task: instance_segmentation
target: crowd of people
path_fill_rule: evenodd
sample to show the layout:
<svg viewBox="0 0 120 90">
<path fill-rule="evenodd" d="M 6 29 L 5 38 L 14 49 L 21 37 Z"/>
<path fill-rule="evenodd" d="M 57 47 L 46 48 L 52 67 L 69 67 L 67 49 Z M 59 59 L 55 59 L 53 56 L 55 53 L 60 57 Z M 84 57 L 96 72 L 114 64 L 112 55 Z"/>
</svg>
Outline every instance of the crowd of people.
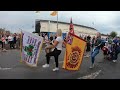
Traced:
<svg viewBox="0 0 120 90">
<path fill-rule="evenodd" d="M 110 60 L 114 62 L 117 62 L 118 58 L 118 54 L 120 53 L 120 37 L 108 38 L 110 37 L 105 38 L 101 38 L 101 34 L 99 33 L 97 33 L 97 35 L 92 37 L 89 35 L 83 37 L 79 37 L 83 39 L 87 42 L 86 49 L 84 55 L 84 57 L 88 58 L 89 56 L 91 60 L 91 63 L 90 68 L 94 68 L 95 58 L 99 53 L 101 49 L 102 53 L 103 51 L 103 59 Z M 44 39 L 47 46 L 45 48 L 46 54 L 46 58 L 47 62 L 44 66 L 43 64 L 43 68 L 49 67 L 49 64 L 50 56 L 54 56 L 55 57 L 56 67 L 53 71 L 59 70 L 58 65 L 58 57 L 60 53 L 57 54 L 57 51 L 56 50 L 61 49 L 60 50 L 60 52 L 61 52 L 63 45 L 61 43 L 61 38 L 60 39 L 60 43 L 59 41 L 59 37 L 61 37 L 61 32 L 62 33 L 61 30 L 57 31 L 57 33 L 58 33 L 56 38 L 53 38 L 53 36 L 50 36 L 50 38 L 48 38 L 47 34 Z M 63 40 L 64 45 L 65 47 L 66 38 L 66 36 Z M 59 49 L 56 48 L 59 47 L 61 48 L 57 48 Z M 53 42 L 54 41 L 56 42 Z M 57 58 L 56 56 L 57 55 Z"/>
<path fill-rule="evenodd" d="M 101 38 L 101 34 L 99 33 L 97 33 L 97 35 L 93 37 L 92 37 L 89 35 L 84 37 L 80 37 L 82 38 L 87 42 L 86 49 L 85 54 L 84 52 L 84 57 L 90 57 L 91 61 L 91 65 L 90 68 L 93 68 L 94 66 L 95 61 L 95 57 L 99 54 L 100 50 L 102 50 L 104 59 L 110 60 L 114 62 L 117 62 L 118 58 L 118 54 L 120 53 L 120 37 L 109 38 L 109 37 L 105 39 Z M 49 39 L 47 35 L 44 36 L 44 41 L 46 44 L 45 50 L 46 54 L 46 64 L 42 66 L 44 67 L 42 68 L 46 68 L 49 67 L 49 63 L 51 55 L 52 56 L 54 56 L 56 65 L 55 69 L 52 70 L 54 71 L 58 71 L 59 69 L 59 67 L 58 58 L 61 53 L 63 46 L 63 44 L 65 48 L 66 42 L 66 37 L 64 38 L 62 38 L 62 33 L 61 29 L 58 29 L 54 38 L 53 35 L 50 35 Z M 2 51 L 6 51 L 6 45 L 9 45 L 9 49 L 14 49 L 18 48 L 19 50 L 20 46 L 20 34 L 19 34 L 13 33 L 15 34 L 6 35 L 4 34 L 0 35 L 0 42 Z"/>
<path fill-rule="evenodd" d="M 14 33 L 14 34 L 7 35 L 5 34 L 1 34 L 0 37 L 0 47 L 2 51 L 6 51 L 8 49 L 19 49 L 20 47 L 20 34 L 18 34 Z"/>
<path fill-rule="evenodd" d="M 120 53 L 120 37 L 116 37 L 112 38 L 107 37 L 105 40 L 105 38 L 101 38 L 101 34 L 99 33 L 98 32 L 96 38 L 95 36 L 91 38 L 89 35 L 84 38 L 84 41 L 85 39 L 87 43 L 85 55 L 84 57 L 90 57 L 91 59 L 91 63 L 92 63 L 90 67 L 91 68 L 95 67 L 94 66 L 95 59 L 96 55 L 98 55 L 101 49 L 102 53 L 103 51 L 103 56 L 105 60 L 109 60 L 115 62 L 117 62 L 118 58 L 118 54 Z"/>
</svg>

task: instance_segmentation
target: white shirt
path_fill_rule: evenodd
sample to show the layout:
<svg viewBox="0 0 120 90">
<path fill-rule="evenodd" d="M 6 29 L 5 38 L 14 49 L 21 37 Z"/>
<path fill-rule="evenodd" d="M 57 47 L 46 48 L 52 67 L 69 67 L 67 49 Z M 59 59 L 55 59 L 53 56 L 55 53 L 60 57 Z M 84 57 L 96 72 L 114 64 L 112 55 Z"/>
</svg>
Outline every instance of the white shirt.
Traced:
<svg viewBox="0 0 120 90">
<path fill-rule="evenodd" d="M 46 40 L 48 40 L 48 36 L 46 34 L 45 39 Z"/>
<path fill-rule="evenodd" d="M 11 36 L 9 36 L 8 39 L 8 41 L 13 41 L 13 37 Z"/>
<path fill-rule="evenodd" d="M 62 46 L 63 42 L 62 37 L 57 37 L 56 40 L 57 41 L 59 42 L 56 47 L 58 51 L 59 50 L 62 50 Z"/>
</svg>

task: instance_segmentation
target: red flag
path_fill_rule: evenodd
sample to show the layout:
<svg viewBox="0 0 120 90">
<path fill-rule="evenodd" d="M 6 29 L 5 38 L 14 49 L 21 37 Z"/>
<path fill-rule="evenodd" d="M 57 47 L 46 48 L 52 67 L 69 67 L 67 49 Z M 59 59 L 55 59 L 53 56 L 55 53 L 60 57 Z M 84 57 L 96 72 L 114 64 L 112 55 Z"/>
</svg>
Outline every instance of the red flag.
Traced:
<svg viewBox="0 0 120 90">
<path fill-rule="evenodd" d="M 66 38 L 67 43 L 71 44 L 72 39 L 72 35 L 71 37 L 70 33 L 74 35 L 75 34 L 74 31 L 74 27 L 72 22 L 72 18 L 71 18 L 69 30 L 68 34 Z"/>
<path fill-rule="evenodd" d="M 71 18 L 69 30 L 69 34 L 70 33 L 74 34 L 74 27 L 72 22 L 72 18 Z"/>
</svg>

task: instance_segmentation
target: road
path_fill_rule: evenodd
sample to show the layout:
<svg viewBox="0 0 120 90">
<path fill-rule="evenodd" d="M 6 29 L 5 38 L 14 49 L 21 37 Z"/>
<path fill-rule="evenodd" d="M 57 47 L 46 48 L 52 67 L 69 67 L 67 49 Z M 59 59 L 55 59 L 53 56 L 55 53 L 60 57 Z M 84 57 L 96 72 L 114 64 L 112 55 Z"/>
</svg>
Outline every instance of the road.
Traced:
<svg viewBox="0 0 120 90">
<path fill-rule="evenodd" d="M 43 49 L 42 51 L 38 62 L 38 66 L 36 68 L 32 68 L 23 63 L 20 62 L 20 54 L 19 50 L 9 50 L 6 52 L 0 52 L 0 79 L 119 79 L 120 77 L 120 69 L 119 71 L 120 65 L 120 61 L 116 62 L 118 63 L 114 63 L 112 62 L 107 60 L 103 60 L 103 56 L 101 51 L 100 53 L 96 58 L 95 64 L 95 68 L 93 69 L 89 69 L 90 63 L 90 58 L 83 58 L 83 61 L 81 67 L 79 71 L 70 71 L 62 69 L 63 60 L 64 56 L 64 52 L 65 50 L 64 48 L 59 58 L 59 63 L 60 69 L 58 72 L 54 72 L 51 70 L 55 67 L 54 60 L 53 56 L 50 62 L 50 68 L 45 68 L 47 69 L 42 68 L 42 65 L 45 64 L 46 60 L 45 57 L 45 53 Z M 120 56 L 119 54 L 119 59 L 117 60 L 120 60 Z"/>
</svg>

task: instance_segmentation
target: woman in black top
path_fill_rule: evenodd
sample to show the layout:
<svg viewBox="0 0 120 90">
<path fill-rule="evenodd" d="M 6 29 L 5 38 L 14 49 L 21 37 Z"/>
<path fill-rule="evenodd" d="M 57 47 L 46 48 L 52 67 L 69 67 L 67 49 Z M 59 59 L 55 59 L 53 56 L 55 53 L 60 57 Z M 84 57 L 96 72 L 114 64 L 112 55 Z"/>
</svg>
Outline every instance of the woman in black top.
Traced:
<svg viewBox="0 0 120 90">
<path fill-rule="evenodd" d="M 16 46 L 16 34 L 14 34 L 13 41 L 13 48 L 17 47 Z"/>
<path fill-rule="evenodd" d="M 97 33 L 97 36 L 95 40 L 95 46 L 92 51 L 91 54 L 91 64 L 90 68 L 94 68 L 95 57 L 98 55 L 100 50 L 102 41 L 101 38 L 101 34 L 99 33 Z"/>
</svg>

